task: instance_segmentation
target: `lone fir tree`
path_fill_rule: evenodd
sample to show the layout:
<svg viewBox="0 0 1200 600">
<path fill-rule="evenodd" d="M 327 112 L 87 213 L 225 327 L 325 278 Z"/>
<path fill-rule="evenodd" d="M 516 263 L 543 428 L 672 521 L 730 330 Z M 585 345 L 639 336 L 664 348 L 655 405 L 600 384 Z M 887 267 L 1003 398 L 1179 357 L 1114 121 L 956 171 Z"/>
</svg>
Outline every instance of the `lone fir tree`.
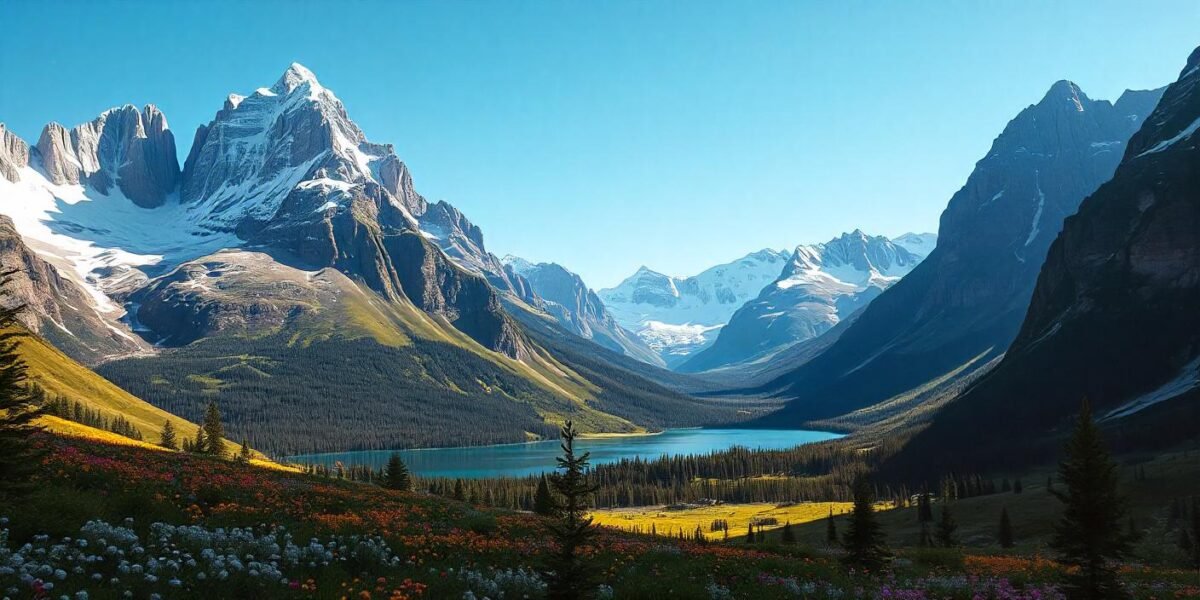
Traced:
<svg viewBox="0 0 1200 600">
<path fill-rule="evenodd" d="M 861 478 L 854 483 L 853 507 L 843 540 L 846 556 L 842 559 L 848 564 L 874 570 L 883 567 L 891 556 L 885 545 L 885 536 L 874 512 L 872 487 L 865 478 Z"/>
<path fill-rule="evenodd" d="M 1061 563 L 1078 568 L 1068 574 L 1067 593 L 1070 598 L 1092 599 L 1125 597 L 1125 593 L 1117 577 L 1115 561 L 1128 555 L 1132 549 L 1130 539 L 1122 526 L 1126 515 L 1125 503 L 1119 494 L 1116 466 L 1104 445 L 1086 400 L 1082 406 L 1075 429 L 1065 447 L 1065 455 L 1059 466 L 1059 477 L 1066 490 L 1052 492 L 1064 505 L 1063 515 L 1056 525 L 1051 545 L 1057 552 Z"/>
<path fill-rule="evenodd" d="M 558 550 L 548 558 L 548 569 L 545 573 L 547 584 L 547 597 L 553 600 L 572 600 L 588 597 L 593 589 L 592 581 L 594 573 L 579 555 L 579 549 L 596 533 L 592 518 L 588 514 L 588 499 L 598 488 L 590 480 L 588 472 L 590 452 L 576 455 L 574 445 L 577 433 L 569 419 L 561 429 L 561 444 L 562 456 L 557 458 L 557 470 L 550 482 L 562 500 L 558 516 L 548 529 L 558 543 Z"/>
<path fill-rule="evenodd" d="M 210 402 L 207 406 L 203 423 L 204 442 L 199 445 L 197 451 L 220 457 L 225 456 L 224 443 L 224 430 L 220 410 L 216 402 Z"/>
<path fill-rule="evenodd" d="M 164 448 L 171 449 L 173 450 L 178 448 L 177 434 L 174 426 L 169 419 L 165 420 L 160 435 L 160 441 L 159 445 Z"/>
<path fill-rule="evenodd" d="M 25 306 L 18 305 L 7 308 L 0 308 L 0 498 L 21 496 L 32 490 L 31 478 L 38 465 L 38 459 L 43 452 L 32 444 L 31 437 L 42 429 L 33 422 L 44 413 L 45 408 L 38 404 L 28 384 L 27 366 L 17 351 L 22 338 L 28 335 L 16 318 Z M 10 278 L 17 270 L 8 270 L 0 273 L 0 298 L 8 297 Z"/>
<path fill-rule="evenodd" d="M 384 487 L 395 490 L 409 491 L 412 487 L 411 480 L 411 475 L 406 465 L 403 461 L 399 453 L 392 453 L 389 457 L 385 470 L 383 480 Z"/>
</svg>

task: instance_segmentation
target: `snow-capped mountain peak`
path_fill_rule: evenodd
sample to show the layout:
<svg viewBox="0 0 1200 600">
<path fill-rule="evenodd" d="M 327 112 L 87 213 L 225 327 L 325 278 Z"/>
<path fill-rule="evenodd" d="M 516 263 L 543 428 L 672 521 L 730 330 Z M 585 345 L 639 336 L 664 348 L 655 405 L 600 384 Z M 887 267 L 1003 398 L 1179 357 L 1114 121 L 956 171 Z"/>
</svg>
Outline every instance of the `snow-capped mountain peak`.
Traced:
<svg viewBox="0 0 1200 600">
<path fill-rule="evenodd" d="M 279 79 L 269 90 L 276 94 L 289 94 L 303 86 L 307 86 L 310 97 L 319 96 L 327 91 L 318 81 L 314 73 L 299 63 L 293 62 Z"/>
<path fill-rule="evenodd" d="M 679 363 L 692 353 L 708 345 L 737 308 L 756 295 L 761 288 L 775 280 L 788 257 L 785 253 L 771 249 L 762 249 L 731 262 L 715 266 L 691 277 L 670 276 L 643 266 L 617 286 L 597 292 L 608 309 L 622 326 L 632 331 L 647 344 L 662 355 L 669 365 Z"/>
</svg>

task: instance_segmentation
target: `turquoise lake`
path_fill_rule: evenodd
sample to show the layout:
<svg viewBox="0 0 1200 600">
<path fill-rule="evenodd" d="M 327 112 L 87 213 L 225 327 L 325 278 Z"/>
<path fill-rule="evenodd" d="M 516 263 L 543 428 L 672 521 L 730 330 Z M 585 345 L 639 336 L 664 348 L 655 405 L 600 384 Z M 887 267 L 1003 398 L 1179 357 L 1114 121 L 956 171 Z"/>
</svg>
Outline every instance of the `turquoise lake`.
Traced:
<svg viewBox="0 0 1200 600">
<path fill-rule="evenodd" d="M 803 430 L 706 429 L 675 429 L 652 435 L 581 439 L 577 441 L 577 450 L 591 452 L 591 464 L 604 464 L 637 457 L 651 459 L 666 455 L 703 454 L 739 446 L 754 449 L 782 449 L 838 438 L 841 434 Z M 462 478 L 520 477 L 552 470 L 560 450 L 557 439 L 539 442 L 467 447 L 403 450 L 398 451 L 411 470 L 420 476 Z M 289 461 L 332 466 L 339 461 L 345 465 L 367 465 L 382 469 L 393 451 L 355 451 L 292 456 Z"/>
</svg>

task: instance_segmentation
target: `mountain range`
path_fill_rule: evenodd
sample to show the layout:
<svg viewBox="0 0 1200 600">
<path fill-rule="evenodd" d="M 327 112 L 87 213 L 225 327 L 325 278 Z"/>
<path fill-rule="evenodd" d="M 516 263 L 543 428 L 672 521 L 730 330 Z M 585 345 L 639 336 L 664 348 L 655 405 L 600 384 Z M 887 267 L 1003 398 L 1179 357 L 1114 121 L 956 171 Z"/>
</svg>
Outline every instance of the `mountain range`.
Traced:
<svg viewBox="0 0 1200 600">
<path fill-rule="evenodd" d="M 1008 123 L 946 206 L 937 233 L 884 237 L 857 230 L 787 252 L 765 249 L 683 278 L 642 267 L 614 288 L 594 290 L 565 265 L 492 255 L 479 228 L 451 203 L 426 201 L 392 146 L 369 141 L 338 98 L 302 65 L 292 64 L 272 86 L 228 96 L 210 122 L 199 127 L 182 163 L 166 116 L 154 106 L 119 106 L 73 128 L 50 122 L 31 145 L 0 125 L 0 263 L 12 272 L 7 303 L 25 303 L 22 324 L 41 339 L 39 379 L 54 380 L 53 370 L 99 372 L 99 401 L 61 384 L 56 388 L 115 414 L 131 406 L 140 432 L 160 418 L 198 421 L 207 402 L 219 401 L 233 436 L 273 453 L 515 442 L 552 436 L 565 418 L 588 432 L 624 433 L 745 421 L 757 427 L 818 427 L 885 433 L 912 441 L 887 464 L 891 472 L 927 477 L 934 457 L 938 468 L 1006 468 L 1040 459 L 1058 439 L 1085 396 L 1124 445 L 1140 448 L 1195 436 L 1200 382 L 1200 325 L 1193 309 L 1200 297 L 1199 202 L 1200 53 L 1195 52 L 1174 84 L 1159 90 L 1127 91 L 1114 102 L 1091 99 L 1071 81 L 1060 81 Z"/>
<path fill-rule="evenodd" d="M 748 361 L 763 361 L 789 347 L 821 335 L 852 314 L 866 306 L 877 296 L 913 269 L 936 243 L 936 235 L 905 234 L 894 243 L 883 236 L 868 236 L 859 229 L 822 244 L 798 246 L 774 282 L 764 287 L 754 299 L 742 305 L 720 331 L 714 343 L 680 365 L 679 370 L 686 372 L 710 370 Z M 914 253 L 918 249 L 926 249 L 923 254 Z"/>
<path fill-rule="evenodd" d="M 1200 100 L 1200 47 L 1190 56 L 1178 80 L 1167 88 L 1138 131 L 1122 145 L 1121 160 L 1110 180 L 1098 187 L 1065 222 L 1040 269 L 1027 311 L 1012 344 L 997 367 L 945 407 L 889 466 L 892 472 L 930 474 L 929 457 L 937 453 L 938 469 L 1003 468 L 1030 463 L 1052 452 L 1085 400 L 1119 448 L 1160 448 L 1184 440 L 1195 440 L 1200 428 L 1200 282 Z"/>
<path fill-rule="evenodd" d="M 445 444 L 458 426 L 468 426 L 470 443 L 524 440 L 554 431 L 557 420 L 568 417 L 592 431 L 638 431 L 643 426 L 626 418 L 623 402 L 639 414 L 676 414 L 662 424 L 700 424 L 713 416 L 708 407 L 647 381 L 615 396 L 530 340 L 510 310 L 546 311 L 527 281 L 485 250 L 481 231 L 448 203 L 429 203 L 414 190 L 411 174 L 389 145 L 372 143 L 348 116 L 342 102 L 302 65 L 294 64 L 271 86 L 228 97 L 211 122 L 199 128 L 181 169 L 166 118 L 156 107 L 118 107 L 72 129 L 51 122 L 33 147 L 1 129 L 0 212 L 11 218 L 10 252 L 19 259 L 34 254 L 50 266 L 20 300 L 42 300 L 27 322 L 64 340 L 63 349 L 99 368 L 104 375 L 157 405 L 194 419 L 206 399 L 219 399 L 235 432 L 255 436 L 256 446 L 278 451 Z M 313 423 L 297 408 L 319 406 L 325 422 Z"/>
<path fill-rule="evenodd" d="M 849 415 L 861 422 L 875 420 L 924 405 L 925 391 L 980 374 L 1005 352 L 1018 333 L 1046 254 L 1066 218 L 1075 212 L 1083 200 L 1113 175 L 1129 140 L 1153 110 L 1163 90 L 1126 92 L 1115 103 L 1090 99 L 1073 82 L 1056 82 L 1039 102 L 1024 109 L 1006 126 L 942 213 L 936 248 L 912 272 L 874 299 L 826 349 L 760 387 L 759 391 L 790 398 L 787 408 L 768 419 L 775 424 L 792 424 Z"/>
</svg>

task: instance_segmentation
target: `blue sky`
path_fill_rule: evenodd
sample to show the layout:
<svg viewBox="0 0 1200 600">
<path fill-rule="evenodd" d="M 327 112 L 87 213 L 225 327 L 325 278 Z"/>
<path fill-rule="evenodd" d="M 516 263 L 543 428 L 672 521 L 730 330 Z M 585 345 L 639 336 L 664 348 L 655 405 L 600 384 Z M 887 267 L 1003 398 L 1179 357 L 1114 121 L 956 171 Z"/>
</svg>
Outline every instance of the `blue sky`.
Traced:
<svg viewBox="0 0 1200 600">
<path fill-rule="evenodd" d="M 1115 99 L 1123 89 L 1156 87 L 1173 81 L 1199 37 L 1200 2 L 1187 1 L 798 2 L 327 2 L 0 2 L 0 121 L 31 142 L 48 120 L 75 125 L 114 105 L 156 103 L 166 114 L 185 153 L 196 127 L 210 120 L 227 94 L 270 85 L 293 60 L 304 63 L 338 96 L 372 141 L 394 143 L 424 196 L 453 202 L 484 230 L 489 250 L 564 264 L 597 288 L 615 284 L 642 264 L 670 274 L 689 274 L 763 247 L 785 248 L 820 241 L 854 228 L 887 235 L 935 229 L 941 211 L 1006 122 L 1059 79 L 1071 79 L 1093 98 Z"/>
</svg>

